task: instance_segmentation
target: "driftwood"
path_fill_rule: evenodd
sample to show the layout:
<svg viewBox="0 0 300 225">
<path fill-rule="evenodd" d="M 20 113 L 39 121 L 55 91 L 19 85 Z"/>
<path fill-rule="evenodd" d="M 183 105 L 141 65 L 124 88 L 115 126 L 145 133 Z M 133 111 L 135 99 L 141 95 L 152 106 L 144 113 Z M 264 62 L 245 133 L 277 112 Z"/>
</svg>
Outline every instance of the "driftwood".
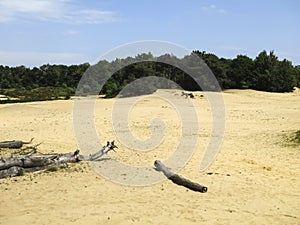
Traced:
<svg viewBox="0 0 300 225">
<path fill-rule="evenodd" d="M 23 156 L 16 156 L 12 157 L 0 158 L 0 178 L 11 177 L 20 175 L 26 172 L 31 172 L 48 169 L 52 166 L 63 167 L 67 166 L 67 163 L 73 163 L 81 161 L 94 161 L 98 159 L 111 150 L 113 150 L 118 147 L 112 142 L 107 142 L 107 145 L 97 152 L 93 154 L 87 155 L 79 155 L 80 151 L 76 150 L 75 152 L 63 154 L 47 154 L 35 155 L 36 151 L 35 150 Z"/>
<path fill-rule="evenodd" d="M 180 185 L 192 190 L 195 191 L 204 193 L 207 192 L 207 187 L 201 185 L 197 183 L 193 182 L 178 175 L 170 171 L 161 161 L 157 160 L 154 163 L 155 169 L 164 173 L 164 175 L 174 183 L 178 185 Z"/>
<path fill-rule="evenodd" d="M 24 144 L 31 144 L 33 139 L 33 137 L 29 142 L 19 141 L 14 140 L 12 141 L 4 141 L 0 142 L 0 148 L 19 148 L 23 147 Z"/>
<path fill-rule="evenodd" d="M 182 92 L 182 95 L 180 96 L 185 96 L 185 98 L 189 98 L 187 97 L 194 98 L 195 97 L 193 93 L 190 93 Z"/>
<path fill-rule="evenodd" d="M 24 155 L 13 156 L 9 157 L 0 157 L 0 179 L 2 178 L 18 176 L 23 174 L 26 172 L 32 172 L 46 170 L 52 167 L 59 168 L 63 167 L 67 167 L 67 163 L 74 163 L 82 161 L 96 161 L 101 157 L 117 147 L 114 143 L 114 141 L 107 143 L 102 149 L 97 152 L 93 154 L 87 155 L 83 155 L 79 154 L 81 150 L 77 150 L 74 152 L 63 154 L 53 153 L 55 154 L 42 154 L 36 155 L 37 151 L 37 146 L 41 144 L 39 144 L 34 146 L 26 147 L 25 150 L 32 150 Z M 157 159 L 154 163 L 156 170 L 164 173 L 164 175 L 174 183 L 185 187 L 195 191 L 204 193 L 207 192 L 207 187 L 203 186 L 199 184 L 186 179 L 170 171 L 163 163 L 158 160 Z M 25 144 L 30 144 L 33 139 L 29 142 L 17 141 L 8 141 L 0 142 L 0 148 L 21 148 Z M 24 153 L 23 149 L 20 150 Z"/>
</svg>

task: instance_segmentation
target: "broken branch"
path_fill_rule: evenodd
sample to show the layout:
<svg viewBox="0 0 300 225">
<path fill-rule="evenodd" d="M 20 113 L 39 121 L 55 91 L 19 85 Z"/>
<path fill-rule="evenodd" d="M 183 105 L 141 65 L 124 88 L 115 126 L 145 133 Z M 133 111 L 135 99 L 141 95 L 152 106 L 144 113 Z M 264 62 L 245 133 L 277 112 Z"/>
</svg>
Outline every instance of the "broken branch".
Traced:
<svg viewBox="0 0 300 225">
<path fill-rule="evenodd" d="M 29 142 L 17 141 L 16 140 L 10 141 L 6 141 L 0 142 L 0 148 L 20 148 L 25 144 L 31 144 L 33 139 L 35 138 L 32 138 Z"/>
<path fill-rule="evenodd" d="M 69 163 L 73 163 L 81 161 L 94 161 L 106 154 L 110 151 L 118 147 L 114 143 L 114 141 L 111 142 L 107 142 L 107 145 L 97 152 L 93 154 L 87 155 L 79 155 L 80 151 L 76 150 L 75 152 L 63 154 L 48 154 L 34 155 L 35 152 L 30 152 L 29 154 L 22 156 L 6 157 L 0 158 L 0 178 L 10 177 L 19 175 L 25 172 L 30 172 L 48 169 L 51 166 L 56 166 L 58 167 L 65 166 Z"/>
<path fill-rule="evenodd" d="M 197 183 L 193 182 L 178 175 L 170 171 L 161 161 L 157 160 L 154 163 L 155 169 L 164 173 L 164 175 L 174 183 L 185 187 L 191 190 L 203 193 L 207 192 L 207 187 L 201 185 Z"/>
</svg>

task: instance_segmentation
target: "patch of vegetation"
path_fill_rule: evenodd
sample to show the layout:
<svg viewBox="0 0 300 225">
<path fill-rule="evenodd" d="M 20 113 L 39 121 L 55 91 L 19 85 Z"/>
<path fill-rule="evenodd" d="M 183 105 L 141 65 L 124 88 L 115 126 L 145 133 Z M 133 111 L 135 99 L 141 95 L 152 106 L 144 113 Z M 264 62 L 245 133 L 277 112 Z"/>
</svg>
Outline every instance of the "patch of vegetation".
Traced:
<svg viewBox="0 0 300 225">
<path fill-rule="evenodd" d="M 0 148 L 0 157 L 4 157 L 8 155 L 9 154 L 11 154 L 10 149 L 6 148 Z"/>
<path fill-rule="evenodd" d="M 84 163 L 86 162 L 82 162 L 74 164 L 69 164 L 69 165 L 65 167 L 61 167 L 62 171 L 70 173 L 76 173 L 74 172 L 79 173 L 83 173 L 87 171 L 89 166 L 87 166 L 89 165 Z"/>
<path fill-rule="evenodd" d="M 29 90 L 22 88 L 18 88 L 0 89 L 1 94 L 6 96 L 8 98 L 0 100 L 0 103 L 12 103 L 25 102 L 38 101 L 51 100 L 66 99 L 70 99 L 70 96 L 75 94 L 75 92 L 74 88 L 51 87 L 38 87 L 40 88 L 36 88 Z"/>
<path fill-rule="evenodd" d="M 294 138 L 292 140 L 293 142 L 299 145 L 300 145 L 300 130 L 296 131 L 294 134 Z"/>
<path fill-rule="evenodd" d="M 47 170 L 49 172 L 54 172 L 58 171 L 58 167 L 54 165 L 50 166 Z"/>
<path fill-rule="evenodd" d="M 21 170 L 18 174 L 17 176 L 24 176 L 25 174 L 24 170 Z"/>
<path fill-rule="evenodd" d="M 296 131 L 283 134 L 283 140 L 277 144 L 280 144 L 286 147 L 296 147 L 300 146 L 300 130 L 298 130 Z"/>
</svg>

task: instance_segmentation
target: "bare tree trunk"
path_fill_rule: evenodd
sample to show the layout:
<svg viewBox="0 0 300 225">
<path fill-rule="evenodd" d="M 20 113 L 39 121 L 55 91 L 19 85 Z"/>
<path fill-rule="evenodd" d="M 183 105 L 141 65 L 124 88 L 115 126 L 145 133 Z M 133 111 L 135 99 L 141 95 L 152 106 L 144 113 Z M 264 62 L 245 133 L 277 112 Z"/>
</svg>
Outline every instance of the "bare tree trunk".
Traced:
<svg viewBox="0 0 300 225">
<path fill-rule="evenodd" d="M 49 154 L 35 155 L 32 152 L 24 156 L 18 156 L 12 157 L 0 158 L 0 178 L 10 177 L 20 175 L 26 172 L 30 172 L 48 169 L 51 166 L 55 166 L 60 167 L 65 166 L 69 163 L 75 163 L 81 161 L 94 161 L 98 159 L 111 150 L 115 150 L 113 149 L 118 147 L 114 145 L 114 142 L 107 142 L 107 145 L 97 152 L 93 154 L 89 155 L 80 155 L 78 150 L 72 153 L 60 154 Z"/>
<path fill-rule="evenodd" d="M 155 169 L 158 171 L 162 171 L 166 177 L 172 181 L 174 183 L 185 187 L 194 191 L 200 192 L 204 193 L 207 192 L 207 187 L 201 185 L 197 183 L 193 182 L 178 175 L 170 171 L 161 161 L 157 160 L 154 163 Z"/>
</svg>

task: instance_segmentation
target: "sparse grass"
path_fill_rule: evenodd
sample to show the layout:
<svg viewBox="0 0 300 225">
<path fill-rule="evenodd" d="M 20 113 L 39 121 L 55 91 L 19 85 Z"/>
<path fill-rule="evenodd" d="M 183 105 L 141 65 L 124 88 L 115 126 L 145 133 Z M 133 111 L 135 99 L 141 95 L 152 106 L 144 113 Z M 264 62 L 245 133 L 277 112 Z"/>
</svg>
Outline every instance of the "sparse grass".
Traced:
<svg viewBox="0 0 300 225">
<path fill-rule="evenodd" d="M 299 145 L 300 143 L 300 130 L 296 131 L 294 134 L 294 138 L 291 140 L 293 141 L 297 144 Z"/>
<path fill-rule="evenodd" d="M 285 130 L 280 132 L 282 133 L 274 136 L 274 139 L 277 141 L 274 141 L 274 145 L 275 144 L 282 147 L 290 147 L 295 148 L 299 146 L 300 146 L 300 130 L 295 131 L 291 130 Z"/>
<path fill-rule="evenodd" d="M 83 173 L 87 171 L 88 170 L 87 166 L 88 165 L 84 163 L 86 162 L 81 162 L 79 163 L 72 163 L 68 164 L 68 167 L 64 167 L 62 171 L 70 173 L 75 173 L 73 172 L 79 173 Z"/>
<path fill-rule="evenodd" d="M 18 174 L 18 176 L 24 176 L 25 174 L 24 170 L 21 170 Z"/>
<path fill-rule="evenodd" d="M 285 135 L 285 145 L 288 146 L 292 147 L 296 147 L 300 146 L 300 130 L 296 130 L 298 131 L 295 131 L 291 133 Z"/>
<path fill-rule="evenodd" d="M 11 153 L 11 149 L 5 148 L 0 148 L 0 157 L 6 157 L 10 156 L 12 152 Z"/>
<path fill-rule="evenodd" d="M 58 171 L 58 167 L 54 165 L 50 166 L 47 170 L 49 172 L 54 172 Z"/>
</svg>

